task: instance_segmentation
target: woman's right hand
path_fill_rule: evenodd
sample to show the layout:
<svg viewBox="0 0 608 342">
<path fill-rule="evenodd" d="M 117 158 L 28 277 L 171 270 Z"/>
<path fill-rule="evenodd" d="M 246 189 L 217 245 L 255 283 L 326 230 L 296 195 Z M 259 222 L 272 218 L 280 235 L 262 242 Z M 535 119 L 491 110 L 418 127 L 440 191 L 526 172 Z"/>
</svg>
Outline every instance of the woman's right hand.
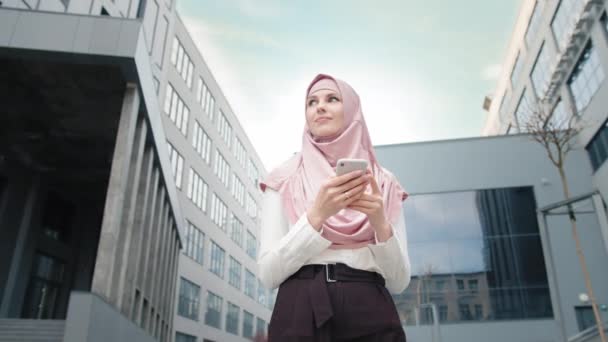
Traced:
<svg viewBox="0 0 608 342">
<path fill-rule="evenodd" d="M 335 176 L 326 180 L 320 188 L 312 207 L 308 209 L 307 214 L 308 222 L 319 232 L 323 224 L 327 219 L 340 211 L 359 198 L 364 192 L 371 179 L 372 175 L 363 171 L 354 171 L 340 176 Z"/>
</svg>

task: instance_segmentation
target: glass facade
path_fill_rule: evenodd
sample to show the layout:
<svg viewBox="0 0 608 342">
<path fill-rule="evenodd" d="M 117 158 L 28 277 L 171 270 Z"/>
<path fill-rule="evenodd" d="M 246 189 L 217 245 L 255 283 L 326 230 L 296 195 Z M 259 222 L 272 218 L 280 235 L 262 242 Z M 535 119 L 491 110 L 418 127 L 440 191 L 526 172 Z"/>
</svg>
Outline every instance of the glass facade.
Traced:
<svg viewBox="0 0 608 342">
<path fill-rule="evenodd" d="M 551 71 L 549 70 L 551 61 L 553 60 L 554 56 L 549 45 L 544 43 L 541 48 L 539 52 L 532 70 L 531 74 L 531 78 L 534 90 L 537 98 L 543 98 L 545 93 L 548 88 L 551 76 Z"/>
<path fill-rule="evenodd" d="M 229 275 L 229 284 L 231 285 L 237 289 L 241 290 L 241 279 L 242 267 L 241 265 L 234 257 L 230 256 Z"/>
<path fill-rule="evenodd" d="M 581 114 L 597 91 L 602 83 L 605 77 L 598 54 L 590 40 L 581 55 L 567 83 L 575 103 L 577 114 Z"/>
<path fill-rule="evenodd" d="M 529 128 L 529 124 L 533 126 L 533 115 L 535 108 L 533 101 L 530 96 L 528 89 L 524 89 L 524 90 L 520 98 L 515 112 L 516 126 L 517 127 L 516 132 L 525 132 Z"/>
<path fill-rule="evenodd" d="M 525 36 L 525 39 L 528 46 L 532 45 L 534 39 L 538 37 L 537 33 L 541 18 L 542 10 L 542 6 L 540 1 L 536 1 L 532 14 L 529 21 Z"/>
<path fill-rule="evenodd" d="M 559 99 L 554 107 L 551 115 L 549 119 L 549 125 L 545 129 L 553 130 L 562 129 L 566 129 L 571 125 L 570 121 L 571 117 L 567 107 L 562 99 Z"/>
<path fill-rule="evenodd" d="M 191 222 L 187 221 L 186 231 L 185 238 L 185 246 L 183 250 L 183 253 L 198 263 L 203 265 L 204 248 L 204 244 L 205 234 L 195 226 Z"/>
<path fill-rule="evenodd" d="M 244 311 L 244 315 L 242 331 L 242 336 L 248 338 L 249 338 L 253 337 L 253 325 L 254 315 L 246 311 Z"/>
<path fill-rule="evenodd" d="M 255 260 L 256 259 L 257 251 L 257 243 L 256 238 L 251 231 L 247 230 L 247 234 L 246 251 L 249 256 Z"/>
<path fill-rule="evenodd" d="M 183 317 L 189 318 L 193 320 L 198 320 L 199 301 L 200 295 L 200 287 L 193 283 L 182 277 L 180 284 L 179 300 L 178 305 L 178 314 Z"/>
<path fill-rule="evenodd" d="M 440 320 L 446 323 L 455 323 L 465 321 L 482 321 L 527 319 L 534 318 L 553 318 L 547 278 L 536 216 L 536 205 L 532 187 L 509 188 L 432 194 L 413 195 L 404 204 L 409 250 L 412 269 L 412 281 L 403 293 L 394 297 L 402 320 L 410 325 L 416 324 L 415 311 L 420 304 L 433 303 L 437 306 Z M 420 324 L 432 323 L 430 310 L 420 310 Z"/>
<path fill-rule="evenodd" d="M 224 277 L 224 270 L 225 250 L 221 247 L 214 241 L 212 239 L 211 244 L 211 250 L 210 263 L 209 270 L 215 274 L 219 277 L 223 279 Z"/>
<path fill-rule="evenodd" d="M 608 159 L 608 121 L 606 121 L 596 134 L 595 136 L 587 146 L 586 149 L 590 159 L 594 172 L 598 170 L 603 163 Z"/>
<path fill-rule="evenodd" d="M 194 336 L 178 332 L 176 332 L 176 337 L 175 341 L 178 342 L 196 342 L 196 337 Z"/>
<path fill-rule="evenodd" d="M 226 323 L 225 330 L 230 333 L 237 335 L 238 335 L 239 320 L 240 312 L 240 307 L 230 302 L 228 302 L 228 307 L 226 315 Z"/>
<path fill-rule="evenodd" d="M 568 39 L 575 27 L 580 15 L 584 8 L 584 2 L 580 0 L 561 0 L 555 15 L 551 23 L 551 27 L 560 51 L 564 50 L 568 43 Z"/>
<path fill-rule="evenodd" d="M 223 303 L 223 298 L 208 290 L 207 299 L 207 310 L 205 316 L 205 324 L 220 329 Z"/>
</svg>

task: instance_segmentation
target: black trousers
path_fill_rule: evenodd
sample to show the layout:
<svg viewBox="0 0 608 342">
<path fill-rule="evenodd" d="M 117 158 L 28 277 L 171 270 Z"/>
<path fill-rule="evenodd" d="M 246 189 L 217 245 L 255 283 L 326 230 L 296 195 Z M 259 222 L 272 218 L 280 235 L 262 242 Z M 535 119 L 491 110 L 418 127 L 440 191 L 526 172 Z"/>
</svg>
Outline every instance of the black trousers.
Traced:
<svg viewBox="0 0 608 342">
<path fill-rule="evenodd" d="M 327 270 L 323 265 L 306 265 L 280 285 L 268 330 L 268 342 L 293 341 L 393 341 L 405 342 L 406 338 L 393 299 L 384 284 L 384 279 L 377 273 L 353 269 L 343 264 L 337 264 L 335 269 Z M 339 279 L 332 283 L 331 279 Z"/>
</svg>

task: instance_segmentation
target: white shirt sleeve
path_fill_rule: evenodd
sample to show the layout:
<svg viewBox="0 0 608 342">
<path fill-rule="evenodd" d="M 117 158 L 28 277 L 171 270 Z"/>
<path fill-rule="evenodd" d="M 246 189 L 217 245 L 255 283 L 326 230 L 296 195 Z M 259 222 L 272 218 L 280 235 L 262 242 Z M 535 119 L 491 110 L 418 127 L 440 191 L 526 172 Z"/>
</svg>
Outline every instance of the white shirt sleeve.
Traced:
<svg viewBox="0 0 608 342">
<path fill-rule="evenodd" d="M 284 280 L 294 273 L 310 259 L 328 248 L 333 242 L 322 237 L 321 233 L 315 230 L 308 221 L 306 213 L 304 213 L 294 225 L 290 227 L 283 211 L 280 194 L 268 187 L 263 195 L 261 217 L 260 248 L 257 261 L 259 278 L 266 288 L 271 289 L 277 288 Z"/>
<path fill-rule="evenodd" d="M 376 244 L 368 244 L 374 257 L 376 263 L 383 271 L 385 276 L 386 286 L 390 293 L 399 294 L 405 290 L 410 283 L 411 275 L 411 267 L 407 245 L 407 237 L 404 217 L 401 211 L 399 212 L 397 223 L 391 223 L 393 230 L 393 234 L 386 242 L 378 242 L 376 235 Z"/>
</svg>

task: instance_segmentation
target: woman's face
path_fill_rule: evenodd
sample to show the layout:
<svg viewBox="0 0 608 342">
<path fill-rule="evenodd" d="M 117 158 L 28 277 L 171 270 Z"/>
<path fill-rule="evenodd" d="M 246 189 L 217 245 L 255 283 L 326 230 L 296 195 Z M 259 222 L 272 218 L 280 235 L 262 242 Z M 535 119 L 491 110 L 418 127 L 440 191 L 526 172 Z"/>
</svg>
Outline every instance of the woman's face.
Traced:
<svg viewBox="0 0 608 342">
<path fill-rule="evenodd" d="M 328 89 L 320 89 L 308 95 L 306 102 L 306 118 L 308 126 L 313 137 L 328 137 L 337 134 L 343 128 L 344 120 L 344 112 L 342 99 L 339 93 Z"/>
</svg>

